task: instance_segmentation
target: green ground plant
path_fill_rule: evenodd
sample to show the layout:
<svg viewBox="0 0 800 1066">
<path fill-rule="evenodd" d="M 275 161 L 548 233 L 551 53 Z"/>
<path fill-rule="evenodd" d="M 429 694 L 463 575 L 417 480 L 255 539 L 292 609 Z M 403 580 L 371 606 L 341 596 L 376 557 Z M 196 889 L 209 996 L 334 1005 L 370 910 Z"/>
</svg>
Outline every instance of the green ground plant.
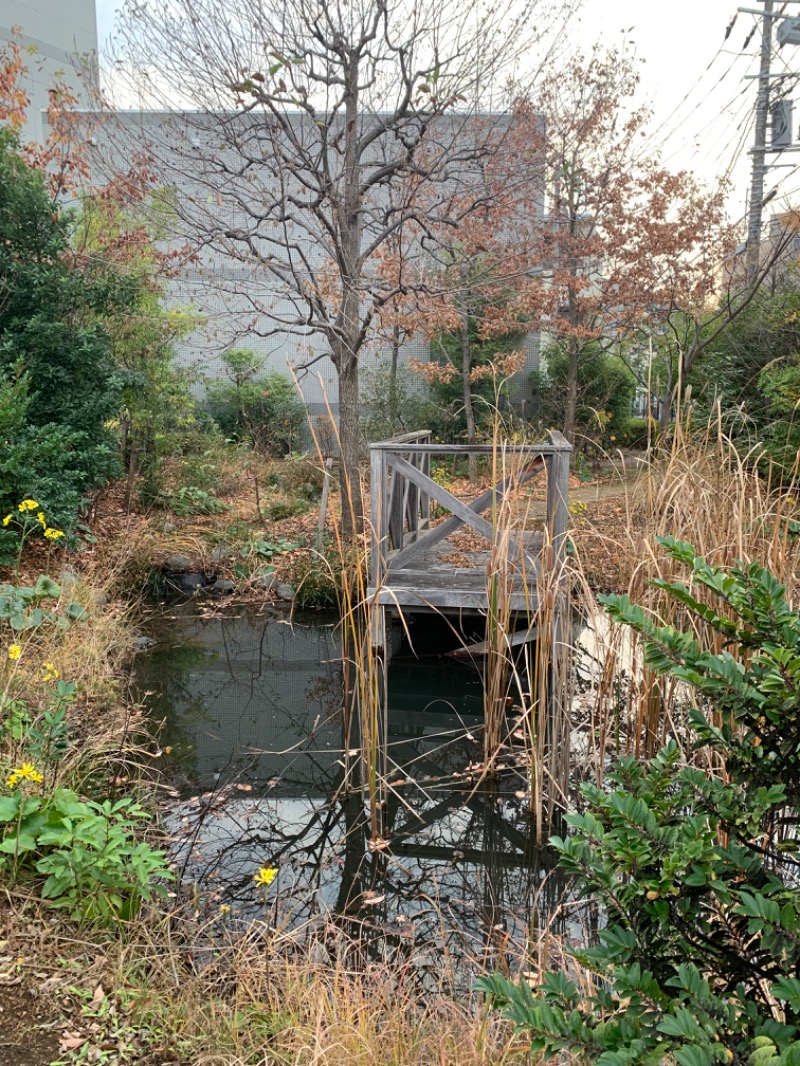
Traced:
<svg viewBox="0 0 800 1066">
<path fill-rule="evenodd" d="M 563 867 L 604 911 L 607 922 L 594 944 L 573 952 L 574 971 L 546 973 L 538 989 L 494 975 L 479 984 L 517 1025 L 531 1034 L 531 1049 L 555 1060 L 566 1053 L 607 1066 L 676 1062 L 683 1066 L 709 1066 L 713 1063 L 800 1064 L 800 894 L 800 848 L 796 836 L 800 797 L 798 766 L 800 746 L 800 616 L 787 603 L 785 589 L 769 571 L 755 563 L 726 567 L 709 565 L 685 543 L 664 537 L 661 543 L 673 560 L 689 569 L 692 583 L 662 580 L 655 582 L 686 618 L 698 623 L 706 639 L 677 626 L 664 626 L 624 596 L 604 597 L 611 618 L 639 632 L 645 643 L 647 665 L 658 677 L 679 681 L 691 697 L 690 724 L 700 765 L 686 765 L 674 740 L 652 760 L 618 759 L 604 788 L 590 783 L 582 787 L 583 811 L 567 816 L 570 836 L 553 840 Z M 699 599 L 698 589 L 715 597 L 714 607 Z"/>
<path fill-rule="evenodd" d="M 140 835 L 151 816 L 132 798 L 94 800 L 60 784 L 62 767 L 76 741 L 71 731 L 68 713 L 75 701 L 78 686 L 61 678 L 55 666 L 48 662 L 41 667 L 50 694 L 43 706 L 9 694 L 8 680 L 0 701 L 0 880 L 11 886 L 27 886 L 56 908 L 64 909 L 73 920 L 104 923 L 135 918 L 142 904 L 164 894 L 166 882 L 171 878 L 164 852 L 153 849 Z M 6 674 L 15 672 L 22 654 L 21 646 L 13 643 L 8 650 Z"/>
<path fill-rule="evenodd" d="M 34 881 L 42 897 L 55 907 L 65 909 L 73 920 L 106 923 L 134 918 L 144 902 L 166 893 L 164 883 L 171 876 L 163 853 L 137 837 L 150 816 L 131 798 L 98 802 L 82 798 L 71 789 L 59 788 L 42 795 L 35 794 L 42 775 L 31 762 L 14 769 L 6 782 L 7 795 L 0 795 L 0 868 L 12 884 Z"/>
<path fill-rule="evenodd" d="M 40 575 L 32 586 L 15 585 L 7 583 L 0 584 L 0 623 L 6 622 L 13 631 L 15 635 L 27 630 L 35 629 L 44 624 L 52 624 L 62 629 L 68 628 L 73 622 L 82 620 L 87 613 L 80 603 L 71 600 L 62 606 L 59 601 L 62 593 L 61 587 L 46 575 Z"/>
<path fill-rule="evenodd" d="M 83 605 L 64 596 L 62 586 L 43 574 L 31 585 L 0 584 L 0 634 L 4 640 L 0 678 L 0 884 L 30 890 L 55 907 L 65 909 L 73 920 L 107 923 L 134 918 L 143 903 L 163 894 L 169 874 L 164 854 L 141 839 L 141 831 L 151 817 L 131 796 L 112 801 L 103 790 L 99 799 L 83 794 L 86 786 L 84 740 L 73 727 L 72 714 L 76 704 L 77 684 L 63 678 L 54 662 L 38 657 L 42 642 L 50 632 L 65 633 L 88 617 Z"/>
<path fill-rule="evenodd" d="M 220 500 L 211 492 L 193 485 L 186 485 L 179 488 L 168 497 L 169 508 L 178 516 L 203 515 L 219 514 L 225 512 L 228 508 L 224 501 Z"/>
</svg>

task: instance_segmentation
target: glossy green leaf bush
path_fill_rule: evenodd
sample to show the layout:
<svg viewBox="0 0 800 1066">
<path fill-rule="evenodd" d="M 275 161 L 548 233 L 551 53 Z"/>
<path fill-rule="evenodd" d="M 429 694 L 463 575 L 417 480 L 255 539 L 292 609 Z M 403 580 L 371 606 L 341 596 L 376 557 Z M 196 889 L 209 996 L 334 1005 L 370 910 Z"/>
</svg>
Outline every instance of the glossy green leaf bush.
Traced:
<svg viewBox="0 0 800 1066">
<path fill-rule="evenodd" d="M 687 765 L 674 741 L 648 763 L 629 758 L 617 761 L 604 787 L 582 786 L 582 812 L 568 816 L 569 836 L 552 840 L 564 868 L 602 908 L 606 922 L 595 943 L 573 952 L 575 981 L 563 973 L 548 973 L 536 989 L 495 976 L 481 980 L 480 986 L 520 1028 L 530 1032 L 532 1049 L 558 1061 L 598 1062 L 605 1066 L 660 1063 L 701 1066 L 717 1063 L 800 1065 L 800 844 L 797 833 L 800 791 L 800 617 L 787 603 L 785 589 L 760 565 L 712 567 L 681 542 L 665 538 L 663 547 L 690 571 L 690 583 L 660 582 L 661 589 L 696 623 L 692 630 L 661 625 L 625 597 L 604 597 L 611 618 L 640 632 L 645 640 L 647 664 L 659 675 L 680 679 L 692 696 L 691 726 L 704 769 Z M 710 636 L 721 636 L 723 651 L 712 652 Z"/>
</svg>

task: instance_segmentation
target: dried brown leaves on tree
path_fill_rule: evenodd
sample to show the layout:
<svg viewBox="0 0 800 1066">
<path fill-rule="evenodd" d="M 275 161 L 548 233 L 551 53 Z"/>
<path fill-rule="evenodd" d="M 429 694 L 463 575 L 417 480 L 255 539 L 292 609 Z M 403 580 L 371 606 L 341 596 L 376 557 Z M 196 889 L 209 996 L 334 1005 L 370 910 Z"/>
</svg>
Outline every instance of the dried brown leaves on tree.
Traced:
<svg viewBox="0 0 800 1066">
<path fill-rule="evenodd" d="M 591 345 L 613 346 L 632 338 L 643 323 L 663 323 L 678 309 L 687 314 L 708 308 L 718 289 L 720 265 L 731 246 L 731 231 L 725 215 L 725 187 L 707 190 L 686 171 L 673 172 L 647 150 L 648 109 L 632 107 L 640 79 L 633 58 L 621 52 L 595 50 L 589 57 L 576 56 L 565 69 L 545 79 L 535 97 L 517 102 L 518 130 L 526 140 L 525 125 L 532 134 L 541 115 L 546 123 L 545 160 L 550 203 L 543 235 L 551 289 L 539 311 L 550 332 L 567 352 L 569 369 L 565 432 L 571 436 L 574 426 L 579 363 Z"/>
</svg>

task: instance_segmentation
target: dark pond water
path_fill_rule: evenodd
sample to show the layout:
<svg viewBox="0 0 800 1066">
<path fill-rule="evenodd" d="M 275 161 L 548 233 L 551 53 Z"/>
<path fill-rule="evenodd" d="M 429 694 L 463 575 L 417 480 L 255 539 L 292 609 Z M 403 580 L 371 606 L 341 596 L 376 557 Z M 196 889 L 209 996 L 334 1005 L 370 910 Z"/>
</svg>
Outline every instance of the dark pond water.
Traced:
<svg viewBox="0 0 800 1066">
<path fill-rule="evenodd" d="M 164 723 L 159 737 L 165 752 L 166 778 L 176 793 L 166 816 L 185 891 L 195 891 L 201 915 L 209 917 L 228 907 L 239 920 L 268 912 L 271 924 L 303 934 L 334 922 L 370 935 L 381 952 L 431 947 L 430 966 L 479 959 L 525 944 L 532 925 L 551 912 L 564 892 L 549 854 L 533 847 L 523 769 L 481 788 L 466 787 L 465 771 L 481 757 L 482 683 L 476 667 L 440 656 L 440 634 L 423 622 L 414 636 L 419 659 L 400 640 L 389 674 L 389 752 L 398 778 L 409 780 L 391 795 L 384 830 L 391 846 L 374 850 L 360 795 L 343 796 L 344 752 L 340 647 L 334 619 L 318 615 L 290 617 L 273 609 L 234 605 L 217 610 L 193 600 L 155 609 L 144 630 L 156 643 L 136 660 L 135 683 L 154 719 Z M 266 891 L 255 886 L 254 875 L 261 866 L 276 867 L 279 875 Z"/>
</svg>

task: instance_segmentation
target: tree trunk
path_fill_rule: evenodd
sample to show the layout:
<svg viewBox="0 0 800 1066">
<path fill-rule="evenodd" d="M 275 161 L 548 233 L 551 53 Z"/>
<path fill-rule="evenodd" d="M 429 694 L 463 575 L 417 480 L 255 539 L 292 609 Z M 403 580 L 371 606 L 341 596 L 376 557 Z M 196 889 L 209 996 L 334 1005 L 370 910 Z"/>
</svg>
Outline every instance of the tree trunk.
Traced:
<svg viewBox="0 0 800 1066">
<path fill-rule="evenodd" d="M 397 323 L 393 325 L 392 336 L 388 402 L 389 408 L 389 415 L 392 434 L 401 431 L 404 427 L 399 424 L 397 379 L 400 342 L 400 327 Z"/>
<path fill-rule="evenodd" d="M 360 474 L 360 418 L 358 368 L 360 326 L 361 274 L 363 267 L 361 260 L 362 215 L 359 194 L 360 181 L 358 168 L 359 116 L 359 70 L 356 54 L 351 54 L 344 65 L 345 77 L 344 95 L 346 116 L 343 183 L 338 193 L 340 200 L 336 210 L 341 231 L 341 277 L 342 291 L 332 355 L 338 374 L 339 396 L 339 417 L 342 517 L 342 537 L 351 540 L 363 532 L 363 509 Z"/>
<path fill-rule="evenodd" d="M 340 460 L 341 478 L 342 532 L 344 539 L 351 539 L 363 531 L 363 506 L 360 473 L 360 426 L 358 364 L 357 357 L 345 356 L 338 364 Z"/>
<path fill-rule="evenodd" d="M 577 343 L 570 341 L 568 348 L 568 361 L 567 390 L 563 431 L 564 435 L 570 443 L 574 445 L 577 403 L 579 355 Z"/>
<path fill-rule="evenodd" d="M 476 429 L 470 380 L 471 366 L 471 356 L 469 336 L 469 316 L 465 310 L 462 317 L 461 338 L 462 372 L 463 398 L 465 417 L 467 429 L 467 440 L 469 444 L 476 444 Z M 477 480 L 477 456 L 471 452 L 468 457 L 468 475 L 471 482 Z"/>
<path fill-rule="evenodd" d="M 672 375 L 669 374 L 660 400 L 659 421 L 659 442 L 666 443 L 668 438 L 671 419 L 673 400 L 673 394 Z M 676 387 L 674 400 L 677 407 L 680 403 L 680 396 L 677 395 L 677 389 Z"/>
<path fill-rule="evenodd" d="M 135 481 L 138 470 L 138 461 L 139 457 L 137 443 L 135 437 L 130 443 L 130 447 L 127 459 L 127 472 L 124 499 L 124 509 L 126 514 L 130 514 L 132 508 L 132 504 Z"/>
</svg>

